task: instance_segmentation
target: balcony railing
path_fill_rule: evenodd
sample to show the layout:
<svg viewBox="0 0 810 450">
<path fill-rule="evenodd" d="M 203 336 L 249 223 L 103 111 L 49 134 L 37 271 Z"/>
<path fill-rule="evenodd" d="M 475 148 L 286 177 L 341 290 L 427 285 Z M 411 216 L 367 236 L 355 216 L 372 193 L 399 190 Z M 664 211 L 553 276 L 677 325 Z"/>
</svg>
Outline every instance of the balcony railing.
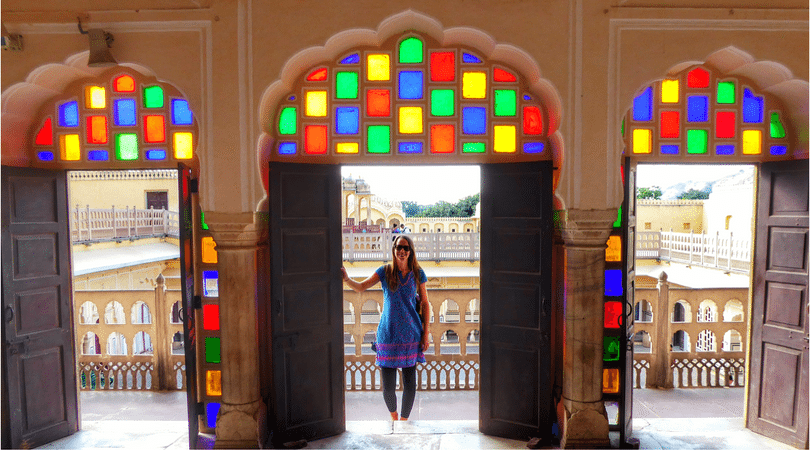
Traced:
<svg viewBox="0 0 810 450">
<path fill-rule="evenodd" d="M 751 243 L 750 239 L 735 238 L 732 232 L 725 233 L 717 232 L 713 234 L 701 233 L 681 233 L 657 231 L 659 232 L 638 232 L 636 240 L 636 259 L 656 259 L 682 263 L 692 265 L 722 269 L 730 272 L 749 273 L 751 262 Z"/>
<path fill-rule="evenodd" d="M 118 241 L 129 239 L 155 237 L 179 237 L 178 213 L 161 209 L 137 209 L 133 207 L 102 209 L 94 209 L 87 206 L 83 207 L 77 206 L 70 211 L 71 243 L 85 243 L 111 241 Z"/>
<path fill-rule="evenodd" d="M 434 261 L 451 260 L 472 261 L 480 259 L 480 233 L 409 233 L 408 235 L 414 242 L 417 259 Z M 343 234 L 343 261 L 383 261 L 391 258 L 391 243 L 399 234 L 393 233 L 389 230 L 377 233 L 347 232 Z"/>
</svg>

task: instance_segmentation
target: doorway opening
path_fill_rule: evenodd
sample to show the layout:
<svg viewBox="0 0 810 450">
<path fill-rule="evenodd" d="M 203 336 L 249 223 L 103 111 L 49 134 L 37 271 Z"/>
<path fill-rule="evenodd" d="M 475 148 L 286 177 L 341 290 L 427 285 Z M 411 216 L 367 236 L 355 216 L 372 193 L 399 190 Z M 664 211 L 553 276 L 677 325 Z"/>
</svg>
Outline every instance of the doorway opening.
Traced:
<svg viewBox="0 0 810 450">
<path fill-rule="evenodd" d="M 417 259 L 428 277 L 427 290 L 431 306 L 429 348 L 425 353 L 426 363 L 417 365 L 417 394 L 411 417 L 418 420 L 478 420 L 480 317 L 481 307 L 480 284 L 480 167 L 475 165 L 452 166 L 341 166 L 342 197 L 341 212 L 343 264 L 350 277 L 361 282 L 379 267 L 391 262 L 391 243 L 399 234 L 406 234 L 414 241 Z M 379 284 L 361 294 L 344 287 L 343 296 L 345 381 L 347 420 L 378 420 L 388 415 L 382 399 L 380 374 L 371 345 L 376 339 L 376 331 L 384 305 L 382 290 Z M 402 390 L 400 378 L 397 389 Z"/>
</svg>

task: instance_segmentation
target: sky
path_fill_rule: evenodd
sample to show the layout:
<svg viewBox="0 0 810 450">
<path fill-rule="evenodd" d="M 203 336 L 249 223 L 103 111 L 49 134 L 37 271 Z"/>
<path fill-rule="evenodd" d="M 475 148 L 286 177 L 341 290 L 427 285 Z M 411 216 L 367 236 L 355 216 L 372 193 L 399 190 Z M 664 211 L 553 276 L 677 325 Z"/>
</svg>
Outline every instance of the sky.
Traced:
<svg viewBox="0 0 810 450">
<path fill-rule="evenodd" d="M 370 186 L 372 194 L 388 200 L 403 201 L 413 201 L 424 205 L 433 204 L 441 200 L 454 203 L 463 198 L 480 192 L 480 166 L 460 166 L 380 166 L 342 166 L 341 170 L 344 177 L 363 178 Z"/>
<path fill-rule="evenodd" d="M 637 167 L 637 187 L 644 187 L 658 186 L 664 188 L 686 181 L 714 181 L 724 177 L 738 172 L 747 165 L 724 165 L 718 164 L 710 165 L 696 164 L 692 165 L 656 164 L 639 164 Z"/>
</svg>

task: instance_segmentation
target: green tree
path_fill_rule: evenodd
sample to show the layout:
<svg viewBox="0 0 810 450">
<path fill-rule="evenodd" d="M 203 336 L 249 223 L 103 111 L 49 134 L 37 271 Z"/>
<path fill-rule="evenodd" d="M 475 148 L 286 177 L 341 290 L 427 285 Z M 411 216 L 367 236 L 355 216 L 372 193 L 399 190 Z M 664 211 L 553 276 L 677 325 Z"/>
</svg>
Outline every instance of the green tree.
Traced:
<svg viewBox="0 0 810 450">
<path fill-rule="evenodd" d="M 648 188 L 646 187 L 639 187 L 637 190 L 637 199 L 648 199 L 661 200 L 662 192 L 659 186 L 652 186 Z"/>
<path fill-rule="evenodd" d="M 406 217 L 416 217 L 419 212 L 419 206 L 416 202 L 410 201 L 402 201 L 402 207 Z"/>
<path fill-rule="evenodd" d="M 703 190 L 689 189 L 689 190 L 678 195 L 676 199 L 698 200 L 701 199 L 708 199 L 711 192 L 711 186 Z"/>
<path fill-rule="evenodd" d="M 464 198 L 455 203 L 450 203 L 446 201 L 440 201 L 435 204 L 429 205 L 420 205 L 415 202 L 409 201 L 403 201 L 402 206 L 405 213 L 406 217 L 470 217 L 474 215 L 476 207 L 480 200 L 480 194 L 476 194 Z"/>
</svg>

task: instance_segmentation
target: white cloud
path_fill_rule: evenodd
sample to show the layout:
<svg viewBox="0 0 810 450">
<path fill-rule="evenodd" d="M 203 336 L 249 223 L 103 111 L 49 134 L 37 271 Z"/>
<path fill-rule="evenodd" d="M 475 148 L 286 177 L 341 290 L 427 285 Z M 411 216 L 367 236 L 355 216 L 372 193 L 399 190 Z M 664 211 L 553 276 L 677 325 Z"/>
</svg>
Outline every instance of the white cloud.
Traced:
<svg viewBox="0 0 810 450">
<path fill-rule="evenodd" d="M 480 192 L 480 167 L 471 165 L 439 166 L 342 166 L 341 170 L 343 177 L 362 178 L 369 184 L 372 194 L 390 200 L 405 201 L 403 200 L 415 201 L 420 204 L 432 204 L 442 200 L 452 203 L 456 202 L 460 199 Z"/>
</svg>

